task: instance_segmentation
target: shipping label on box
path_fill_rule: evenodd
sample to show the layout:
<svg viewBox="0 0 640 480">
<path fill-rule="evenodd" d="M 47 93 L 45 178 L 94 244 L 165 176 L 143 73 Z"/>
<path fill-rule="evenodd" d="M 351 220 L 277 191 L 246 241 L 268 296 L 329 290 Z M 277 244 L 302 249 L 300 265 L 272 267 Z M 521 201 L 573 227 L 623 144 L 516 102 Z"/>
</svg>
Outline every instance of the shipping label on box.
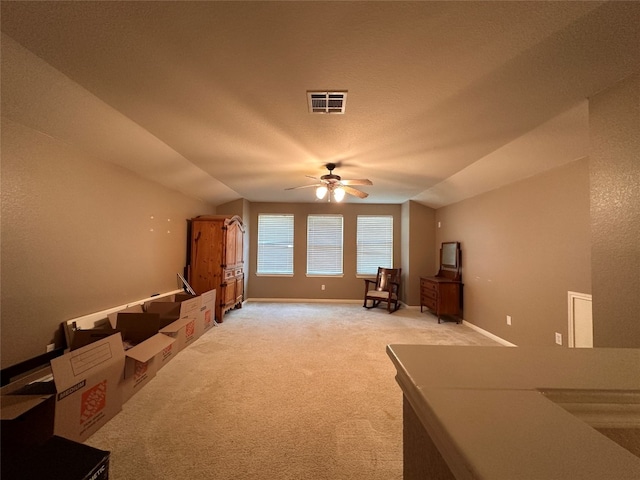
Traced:
<svg viewBox="0 0 640 480">
<path fill-rule="evenodd" d="M 121 383 L 124 371 L 125 357 L 121 334 L 118 333 L 51 360 L 51 367 L 56 388 L 56 406 L 54 428 L 54 434 L 80 442 L 84 441 L 120 411 L 122 406 L 122 396 Z"/>
</svg>

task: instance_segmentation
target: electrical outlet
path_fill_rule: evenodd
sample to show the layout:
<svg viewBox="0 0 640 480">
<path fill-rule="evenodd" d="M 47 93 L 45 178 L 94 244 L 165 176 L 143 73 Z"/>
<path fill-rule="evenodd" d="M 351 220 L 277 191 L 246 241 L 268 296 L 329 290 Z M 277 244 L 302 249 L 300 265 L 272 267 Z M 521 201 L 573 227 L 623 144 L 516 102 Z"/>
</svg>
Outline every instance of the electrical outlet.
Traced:
<svg viewBox="0 0 640 480">
<path fill-rule="evenodd" d="M 55 344 L 51 343 L 53 344 L 48 344 L 46 347 L 46 351 L 47 353 L 53 351 L 55 348 Z"/>
<path fill-rule="evenodd" d="M 325 286 L 323 283 L 321 286 L 321 290 L 325 291 L 323 290 L 325 290 Z"/>
<path fill-rule="evenodd" d="M 556 332 L 555 335 L 555 343 L 559 345 L 562 345 L 562 334 L 558 332 Z"/>
<path fill-rule="evenodd" d="M 509 315 L 506 316 L 506 321 L 507 325 L 511 325 L 512 323 L 512 317 Z"/>
</svg>

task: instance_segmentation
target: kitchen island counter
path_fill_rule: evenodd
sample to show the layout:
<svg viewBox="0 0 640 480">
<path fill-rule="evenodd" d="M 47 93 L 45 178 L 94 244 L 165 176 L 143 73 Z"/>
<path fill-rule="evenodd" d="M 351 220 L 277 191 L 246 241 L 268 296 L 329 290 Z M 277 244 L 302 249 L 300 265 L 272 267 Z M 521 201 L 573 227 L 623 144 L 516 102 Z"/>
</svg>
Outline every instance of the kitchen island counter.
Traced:
<svg viewBox="0 0 640 480">
<path fill-rule="evenodd" d="M 640 349 L 587 349 L 402 345 L 388 345 L 387 351 L 397 370 L 397 380 L 404 395 L 404 479 L 459 479 L 640 479 L 640 458 L 633 454 L 640 451 L 640 373 Z M 622 446 L 596 430 L 625 433 L 621 437 L 632 443 Z"/>
</svg>

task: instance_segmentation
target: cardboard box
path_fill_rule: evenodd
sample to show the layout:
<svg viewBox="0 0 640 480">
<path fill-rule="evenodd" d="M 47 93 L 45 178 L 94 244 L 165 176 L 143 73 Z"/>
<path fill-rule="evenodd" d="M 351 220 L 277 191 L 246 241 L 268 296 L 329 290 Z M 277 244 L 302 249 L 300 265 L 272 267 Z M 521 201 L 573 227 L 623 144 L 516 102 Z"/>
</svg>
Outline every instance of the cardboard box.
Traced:
<svg viewBox="0 0 640 480">
<path fill-rule="evenodd" d="M 200 312 L 201 296 L 191 297 L 180 302 L 152 302 L 147 305 L 147 312 L 154 311 L 163 316 L 163 323 L 169 320 L 173 320 L 161 328 L 160 332 L 176 340 L 175 346 L 177 350 L 174 354 L 185 348 L 196 340 L 204 331 L 204 323 L 200 320 L 201 316 Z"/>
<path fill-rule="evenodd" d="M 148 304 L 145 310 L 146 313 L 154 313 L 159 315 L 160 321 L 159 329 L 160 329 L 168 325 L 181 318 L 181 303 L 177 302 L 169 302 L 165 301 L 163 302 L 152 302 Z"/>
<path fill-rule="evenodd" d="M 156 372 L 163 368 L 170 361 L 177 355 L 180 351 L 179 345 L 176 337 L 171 336 L 164 333 L 161 334 L 164 335 L 174 341 L 166 347 L 159 353 L 155 357 L 154 361 L 156 364 Z"/>
<path fill-rule="evenodd" d="M 36 446 L 16 452 L 10 455 L 5 455 L 4 444 L 2 450 L 1 476 L 3 480 L 23 480 L 27 479 L 50 480 L 109 480 L 109 462 L 110 452 L 101 450 L 66 439 L 54 435 L 41 445 Z"/>
<path fill-rule="evenodd" d="M 13 423 L 17 435 L 21 435 L 18 430 L 25 432 L 24 427 L 17 427 L 22 420 L 32 424 L 36 436 L 41 436 L 41 431 L 50 431 L 51 413 L 50 397 L 54 399 L 53 416 L 53 433 L 72 440 L 83 442 L 121 410 L 122 402 L 121 381 L 124 369 L 125 357 L 120 333 L 118 333 L 58 357 L 51 360 L 50 365 L 13 384 L 3 387 L 2 404 L 2 416 Z"/>
<path fill-rule="evenodd" d="M 215 289 L 198 296 L 194 296 L 189 294 L 177 294 L 163 298 L 157 301 L 150 301 L 145 304 L 145 312 L 152 312 L 159 313 L 161 317 L 162 328 L 179 319 L 187 318 L 196 318 L 197 322 L 195 325 L 197 338 L 216 324 L 214 317 L 214 311 L 216 295 Z"/>
<path fill-rule="evenodd" d="M 127 401 L 154 377 L 164 363 L 163 354 L 167 349 L 172 350 L 175 339 L 158 332 L 161 324 L 159 313 L 144 313 L 128 311 L 129 312 L 119 312 L 116 317 L 116 327 L 122 332 L 123 342 L 126 346 L 125 357 L 124 379 L 122 385 L 123 402 Z"/>
<path fill-rule="evenodd" d="M 161 297 L 153 298 L 143 303 L 143 311 L 148 311 L 149 304 L 156 303 L 161 303 L 165 302 L 178 303 L 198 297 L 197 295 L 193 295 L 188 293 L 179 293 L 175 294 L 168 295 Z"/>
<path fill-rule="evenodd" d="M 115 312 L 110 313 L 107 317 L 111 328 L 116 328 L 118 314 L 123 313 L 143 313 L 144 311 L 142 305 L 137 304 Z"/>
<path fill-rule="evenodd" d="M 99 328 L 84 330 L 77 330 L 73 331 L 69 347 L 71 351 L 78 349 L 119 332 L 119 330 L 108 327 L 103 328 Z"/>
<path fill-rule="evenodd" d="M 53 436 L 55 412 L 55 385 L 52 380 L 50 365 L 42 365 L 37 371 L 5 386 L 0 389 L 0 426 L 2 453 L 2 457 L 5 458 L 33 446 L 40 445 Z"/>
<path fill-rule="evenodd" d="M 172 350 L 175 339 L 160 333 L 156 334 L 139 344 L 125 352 L 126 357 L 125 370 L 123 385 L 123 402 L 127 401 L 145 385 L 154 378 L 157 372 L 164 364 L 163 360 L 164 352 Z"/>
<path fill-rule="evenodd" d="M 13 442 L 24 445 L 38 443 L 54 434 L 82 443 L 122 409 L 121 383 L 124 371 L 125 359 L 121 336 L 117 333 L 51 360 L 49 365 L 1 389 L 3 441 L 13 434 Z"/>
<path fill-rule="evenodd" d="M 56 390 L 54 434 L 72 440 L 83 442 L 108 421 L 122 410 L 122 395 L 121 384 L 125 363 L 125 357 L 121 334 L 117 333 L 51 360 L 51 369 Z"/>
<path fill-rule="evenodd" d="M 166 322 L 163 327 L 176 320 L 181 318 L 192 317 L 197 317 L 201 302 L 201 296 L 176 295 L 176 301 L 167 301 L 149 302 L 145 307 L 145 312 L 154 313 L 159 313 L 162 319 Z"/>
<path fill-rule="evenodd" d="M 207 331 L 216 324 L 215 319 L 215 311 L 216 289 L 200 294 L 199 320 L 203 330 L 203 333 Z"/>
<path fill-rule="evenodd" d="M 161 329 L 160 333 L 164 334 L 174 339 L 177 350 L 179 352 L 191 344 L 198 338 L 197 329 L 198 319 L 194 317 L 185 317 L 187 318 L 182 318 Z"/>
</svg>

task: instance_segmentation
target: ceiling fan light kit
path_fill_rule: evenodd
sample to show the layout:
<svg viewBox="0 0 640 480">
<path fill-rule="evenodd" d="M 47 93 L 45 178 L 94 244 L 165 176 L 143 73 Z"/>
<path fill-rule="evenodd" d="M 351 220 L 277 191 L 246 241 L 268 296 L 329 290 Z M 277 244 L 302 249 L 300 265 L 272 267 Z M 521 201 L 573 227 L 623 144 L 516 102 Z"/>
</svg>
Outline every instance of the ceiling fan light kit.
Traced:
<svg viewBox="0 0 640 480">
<path fill-rule="evenodd" d="M 333 196 L 336 201 L 337 202 L 341 202 L 344 198 L 345 194 L 345 190 L 341 187 L 337 187 L 332 190 L 332 192 Z"/>
<path fill-rule="evenodd" d="M 318 186 L 316 190 L 316 197 L 320 200 L 324 198 L 328 191 L 327 187 L 325 186 Z"/>
<path fill-rule="evenodd" d="M 362 199 L 368 197 L 368 194 L 351 186 L 352 185 L 370 185 L 374 184 L 370 180 L 366 179 L 342 180 L 340 176 L 333 174 L 333 170 L 337 167 L 335 163 L 328 163 L 324 166 L 329 170 L 329 174 L 323 175 L 318 179 L 315 177 L 309 177 L 320 181 L 320 183 L 289 188 L 284 190 L 291 190 L 304 188 L 315 187 L 315 195 L 318 200 L 323 200 L 327 195 L 327 199 L 330 203 L 332 198 L 337 202 L 341 202 L 347 193 Z"/>
</svg>

